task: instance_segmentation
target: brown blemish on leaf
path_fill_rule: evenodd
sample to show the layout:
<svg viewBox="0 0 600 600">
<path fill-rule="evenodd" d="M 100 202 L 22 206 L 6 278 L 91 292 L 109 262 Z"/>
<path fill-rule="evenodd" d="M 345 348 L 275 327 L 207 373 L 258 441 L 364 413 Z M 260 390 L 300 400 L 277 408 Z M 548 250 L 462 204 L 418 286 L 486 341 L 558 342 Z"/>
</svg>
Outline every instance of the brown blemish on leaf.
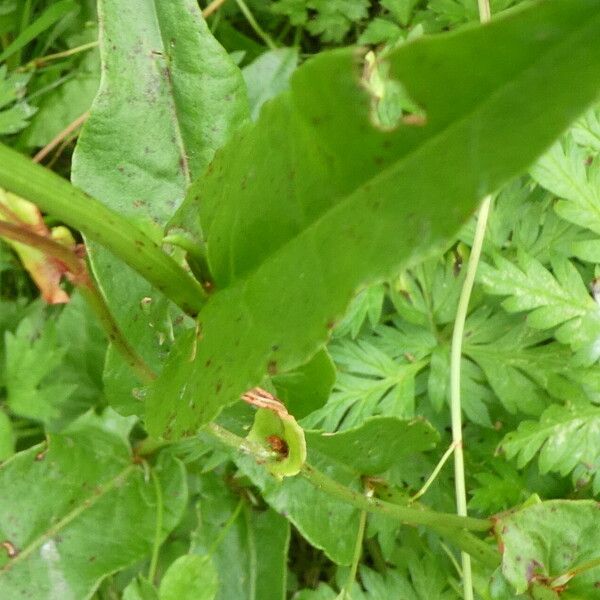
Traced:
<svg viewBox="0 0 600 600">
<path fill-rule="evenodd" d="M 274 360 L 270 360 L 268 363 L 267 368 L 267 372 L 272 376 L 277 374 L 278 370 L 277 366 L 277 362 Z"/>
<path fill-rule="evenodd" d="M 9 558 L 14 558 L 18 555 L 19 551 L 18 550 L 14 545 L 13 543 L 8 540 L 6 540 L 0 543 L 0 544 L 5 550 Z"/>
</svg>

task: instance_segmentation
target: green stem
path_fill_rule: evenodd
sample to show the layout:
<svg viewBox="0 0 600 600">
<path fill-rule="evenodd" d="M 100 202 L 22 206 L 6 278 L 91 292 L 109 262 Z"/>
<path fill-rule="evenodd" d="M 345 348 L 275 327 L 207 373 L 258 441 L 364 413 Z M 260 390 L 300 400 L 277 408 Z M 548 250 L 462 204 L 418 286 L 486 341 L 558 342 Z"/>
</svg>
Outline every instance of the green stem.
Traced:
<svg viewBox="0 0 600 600">
<path fill-rule="evenodd" d="M 483 200 L 478 217 L 475 236 L 459 301 L 454 326 L 451 349 L 450 378 L 451 413 L 453 444 L 455 448 L 454 456 L 455 476 L 455 486 L 457 514 L 464 517 L 468 515 L 465 476 L 462 430 L 461 387 L 461 368 L 462 346 L 465 325 L 469 303 L 483 244 L 491 200 L 489 196 Z M 462 560 L 464 600 L 473 600 L 474 596 L 473 589 L 471 560 L 470 554 L 462 552 Z"/>
<path fill-rule="evenodd" d="M 46 63 L 55 60 L 72 56 L 90 49 L 97 47 L 99 43 L 98 41 L 93 41 L 67 50 L 36 58 L 30 61 L 24 65 L 16 69 L 17 72 L 21 72 L 42 66 Z"/>
<path fill-rule="evenodd" d="M 484 532 L 490 530 L 491 522 L 486 519 L 479 519 L 432 511 L 420 508 L 396 505 L 376 498 L 369 498 L 337 482 L 310 465 L 305 463 L 300 474 L 321 491 L 329 494 L 358 508 L 369 512 L 382 514 L 396 519 L 407 525 L 422 525 L 431 527 L 440 526 L 446 526 L 459 529 L 465 529 Z"/>
<path fill-rule="evenodd" d="M 21 226 L 5 221 L 0 221 L 0 236 L 19 242 L 38 249 L 48 257 L 54 258 L 65 266 L 73 277 L 73 282 L 98 318 L 110 341 L 143 383 L 148 383 L 154 379 L 155 375 L 129 343 L 116 322 L 102 294 L 89 275 L 84 262 L 69 248 L 49 238 L 37 234 Z"/>
<path fill-rule="evenodd" d="M 455 446 L 451 444 L 437 465 L 428 479 L 419 491 L 410 498 L 410 503 L 414 502 L 423 496 L 437 477 L 454 450 Z"/>
<path fill-rule="evenodd" d="M 359 562 L 361 557 L 366 523 L 367 512 L 364 510 L 360 512 L 359 526 L 352 563 L 351 564 L 350 570 L 347 581 L 342 594 L 342 600 L 351 600 L 351 590 L 356 578 L 357 571 Z"/>
<path fill-rule="evenodd" d="M 368 497 L 342 485 L 310 465 L 305 463 L 301 471 L 301 475 L 316 487 L 322 491 L 361 510 L 373 513 L 383 514 L 409 525 L 423 525 L 432 527 L 436 526 L 485 532 L 489 531 L 492 525 L 491 520 L 457 516 L 453 514 L 437 512 L 414 507 L 400 506 L 376 498 Z M 210 423 L 206 429 L 223 443 L 241 452 L 251 455 L 260 463 L 273 459 L 273 453 L 257 443 L 238 436 L 215 423 Z"/>
<path fill-rule="evenodd" d="M 244 505 L 244 499 L 240 498 L 239 502 L 233 512 L 225 523 L 221 528 L 221 531 L 208 550 L 208 554 L 212 556 L 213 555 L 231 527 L 237 519 Z"/>
<path fill-rule="evenodd" d="M 153 583 L 156 576 L 157 567 L 161 544 L 163 524 L 163 519 L 164 505 L 161 484 L 153 468 L 150 471 L 154 486 L 156 498 L 156 509 L 157 513 L 155 535 L 152 554 L 148 574 L 148 580 Z"/>
<path fill-rule="evenodd" d="M 108 337 L 113 346 L 121 355 L 129 366 L 136 374 L 142 383 L 148 384 L 156 378 L 156 375 L 129 343 L 112 315 L 104 297 L 97 286 L 90 279 L 84 284 L 79 286 L 80 292 L 98 318 Z"/>
<path fill-rule="evenodd" d="M 244 0 L 236 0 L 238 6 L 248 22 L 257 35 L 260 37 L 271 50 L 277 49 L 276 45 L 270 37 L 260 26 L 254 17 L 254 16 L 246 4 Z"/>
<path fill-rule="evenodd" d="M 28 158 L 0 143 L 0 185 L 10 191 L 37 204 L 42 211 L 47 212 L 104 246 L 130 266 L 190 315 L 198 314 L 206 298 L 206 293 L 197 281 L 172 259 L 152 240 L 127 219 L 81 191 L 53 172 L 33 163 Z"/>
</svg>

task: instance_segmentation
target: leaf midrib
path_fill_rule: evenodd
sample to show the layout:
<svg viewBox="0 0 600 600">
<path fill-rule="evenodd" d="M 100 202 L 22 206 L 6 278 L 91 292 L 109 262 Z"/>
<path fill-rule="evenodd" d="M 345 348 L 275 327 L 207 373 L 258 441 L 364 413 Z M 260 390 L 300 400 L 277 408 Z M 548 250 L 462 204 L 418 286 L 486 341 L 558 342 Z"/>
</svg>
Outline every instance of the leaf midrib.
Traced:
<svg viewBox="0 0 600 600">
<path fill-rule="evenodd" d="M 111 479 L 102 485 L 96 487 L 94 493 L 87 498 L 81 501 L 79 505 L 75 507 L 56 523 L 22 549 L 0 569 L 0 576 L 11 570 L 14 566 L 27 558 L 46 541 L 52 538 L 79 516 L 92 507 L 109 492 L 113 490 L 116 486 L 129 477 L 129 475 L 140 468 L 133 464 L 129 464 Z"/>
<path fill-rule="evenodd" d="M 168 70 L 166 75 L 163 76 L 166 82 L 166 85 L 169 91 L 168 98 L 171 102 L 168 102 L 177 141 L 177 147 L 179 152 L 182 169 L 185 181 L 185 189 L 191 184 L 191 175 L 189 167 L 189 163 L 188 154 L 186 150 L 186 145 L 181 126 L 174 86 L 170 70 Z M 165 60 L 168 60 L 168 50 L 165 44 L 161 24 L 156 6 L 156 3 L 165 0 L 152 0 L 152 11 L 155 18 L 156 26 L 162 45 Z"/>
<path fill-rule="evenodd" d="M 293 235 L 239 278 L 235 279 L 233 285 L 228 285 L 222 290 L 238 286 L 248 285 L 255 273 L 296 241 L 318 227 L 322 222 L 334 212 L 342 210 L 347 206 L 358 192 L 366 187 L 376 187 L 379 180 L 383 180 L 395 171 L 400 171 L 404 164 L 412 160 L 428 150 L 429 146 L 435 145 L 452 131 L 459 128 L 473 116 L 484 111 L 496 98 L 507 90 L 518 85 L 526 75 L 535 70 L 538 64 L 545 61 L 554 54 L 558 53 L 565 46 L 586 35 L 589 30 L 598 30 L 599 15 L 579 27 L 573 32 L 567 35 L 565 39 L 552 46 L 548 51 L 525 67 L 521 69 L 517 75 L 496 88 L 472 109 L 466 111 L 462 117 L 454 120 L 411 150 L 401 158 L 364 182 L 351 192 L 347 194 L 337 203 L 329 207 L 307 226 Z M 311 129 L 310 123 L 306 116 L 302 115 L 305 124 Z"/>
</svg>

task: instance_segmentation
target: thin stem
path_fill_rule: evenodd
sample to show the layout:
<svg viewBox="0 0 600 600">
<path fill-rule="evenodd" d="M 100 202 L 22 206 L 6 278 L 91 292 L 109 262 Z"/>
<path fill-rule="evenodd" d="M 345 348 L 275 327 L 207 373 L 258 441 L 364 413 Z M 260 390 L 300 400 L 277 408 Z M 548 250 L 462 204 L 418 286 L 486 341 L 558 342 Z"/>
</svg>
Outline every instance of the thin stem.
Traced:
<svg viewBox="0 0 600 600">
<path fill-rule="evenodd" d="M 208 4 L 202 11 L 202 15 L 205 19 L 217 11 L 227 0 L 214 0 Z"/>
<path fill-rule="evenodd" d="M 462 346 L 465 324 L 472 290 L 482 248 L 491 201 L 491 197 L 487 196 L 482 203 L 478 217 L 475 236 L 459 301 L 454 326 L 451 349 L 450 378 L 451 413 L 453 444 L 455 448 L 454 456 L 455 476 L 455 486 L 457 514 L 464 517 L 468 515 L 465 476 L 462 430 L 462 415 L 460 390 L 461 386 L 461 368 Z M 474 596 L 473 592 L 472 573 L 470 555 L 463 551 L 462 555 L 464 600 L 473 600 Z"/>
<path fill-rule="evenodd" d="M 143 383 L 150 383 L 156 376 L 129 343 L 116 322 L 103 296 L 91 278 L 83 261 L 69 248 L 47 237 L 37 234 L 25 227 L 4 221 L 0 221 L 0 236 L 19 242 L 38 249 L 45 255 L 58 261 L 64 265 L 72 277 L 72 281 L 78 288 L 92 310 L 96 314 L 110 341 Z"/>
<path fill-rule="evenodd" d="M 89 111 L 86 111 L 67 126 L 60 132 L 43 148 L 34 156 L 32 160 L 37 163 L 41 162 L 46 156 L 68 136 L 82 125 L 86 121 L 89 116 Z"/>
<path fill-rule="evenodd" d="M 489 0 L 478 0 L 478 4 L 480 20 L 483 24 L 491 20 L 491 9 Z"/>
<path fill-rule="evenodd" d="M 488 196 L 483 200 L 478 216 L 475 236 L 459 301 L 453 332 L 451 351 L 451 390 L 451 412 L 453 443 L 455 447 L 454 459 L 455 471 L 455 486 L 457 514 L 466 517 L 468 513 L 467 505 L 462 430 L 462 414 L 460 390 L 461 384 L 461 368 L 462 346 L 467 312 L 483 244 L 492 197 Z M 465 600 L 474 600 L 471 555 L 463 551 L 461 555 L 463 576 L 463 592 Z M 484 23 L 490 20 L 491 14 L 489 0 L 478 0 L 480 19 Z"/>
<path fill-rule="evenodd" d="M 208 554 L 212 556 L 220 544 L 231 527 L 237 519 L 243 507 L 244 503 L 244 499 L 240 498 L 239 502 L 233 512 L 225 523 L 221 528 L 219 534 L 212 544 L 209 549 Z"/>
<path fill-rule="evenodd" d="M 446 451 L 428 479 L 419 491 L 412 496 L 410 500 L 411 503 L 414 502 L 423 496 L 437 477 L 447 461 L 456 447 L 453 442 Z"/>
<path fill-rule="evenodd" d="M 276 45 L 270 37 L 260 26 L 254 17 L 254 16 L 246 4 L 244 0 L 236 0 L 237 3 L 241 11 L 244 15 L 249 24 L 255 32 L 265 43 L 272 51 L 278 47 Z"/>
<path fill-rule="evenodd" d="M 100 202 L 92 198 L 53 172 L 33 163 L 26 157 L 0 143 L 0 186 L 36 204 L 43 211 L 49 213 L 105 247 L 131 267 L 190 315 L 196 315 L 206 299 L 206 293 L 198 282 L 168 255 L 149 237 L 141 231 L 127 218 L 111 210 Z"/>
<path fill-rule="evenodd" d="M 57 59 L 66 58 L 99 46 L 98 40 L 91 42 L 59 52 L 36 58 L 30 61 L 24 65 L 14 70 L 20 72 L 40 67 L 47 63 Z"/>
<path fill-rule="evenodd" d="M 353 557 L 348 578 L 343 591 L 341 600 L 351 600 L 351 590 L 356 578 L 357 571 L 362 552 L 367 515 L 367 511 L 364 510 L 360 512 L 359 525 Z"/>
<path fill-rule="evenodd" d="M 150 471 L 154 486 L 156 498 L 156 509 L 157 513 L 155 534 L 151 559 L 148 574 L 148 580 L 153 583 L 156 576 L 157 567 L 161 544 L 163 525 L 163 517 L 164 507 L 162 489 L 158 478 L 153 468 Z"/>
</svg>

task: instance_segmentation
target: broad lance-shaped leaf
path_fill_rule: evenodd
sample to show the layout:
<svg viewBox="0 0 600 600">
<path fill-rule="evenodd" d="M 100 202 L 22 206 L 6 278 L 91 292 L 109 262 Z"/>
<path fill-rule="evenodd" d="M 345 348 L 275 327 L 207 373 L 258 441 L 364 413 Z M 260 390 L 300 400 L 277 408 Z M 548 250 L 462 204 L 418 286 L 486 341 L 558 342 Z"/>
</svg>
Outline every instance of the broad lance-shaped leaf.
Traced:
<svg viewBox="0 0 600 600">
<path fill-rule="evenodd" d="M 157 504 L 156 487 L 152 480 L 155 475 L 162 490 L 163 508 L 161 538 L 165 538 L 178 522 L 187 503 L 187 488 L 183 464 L 165 454 L 159 458 L 154 474 L 148 480 L 141 465 L 135 464 L 127 440 L 105 421 L 88 414 L 62 434 L 50 436 L 48 447 L 36 446 L 15 456 L 0 467 L 0 538 L 4 543 L 4 551 L 0 556 L 0 598 L 30 597 L 39 600 L 81 600 L 90 597 L 105 576 L 149 557 L 156 537 L 157 521 Z"/>
<path fill-rule="evenodd" d="M 522 593 L 535 587 L 560 592 L 553 596 L 533 595 L 533 598 L 561 598 L 577 600 L 600 600 L 600 563 L 600 529 L 598 525 L 598 503 L 591 501 L 576 501 L 556 500 L 535 504 L 499 517 L 496 522 L 496 533 L 503 552 L 502 572 L 516 593 Z"/>
<path fill-rule="evenodd" d="M 216 290 L 199 315 L 200 342 L 196 344 L 193 333 L 180 338 L 150 398 L 146 416 L 152 433 L 178 436 L 208 421 L 269 373 L 283 372 L 306 361 L 324 341 L 358 287 L 397 272 L 401 266 L 423 257 L 456 230 L 482 197 L 528 166 L 597 95 L 600 88 L 600 4 L 586 0 L 558 0 L 531 4 L 492 23 L 403 45 L 388 55 L 390 77 L 401 82 L 416 105 L 426 113 L 426 121 L 407 119 L 392 131 L 379 129 L 370 119 L 373 101 L 361 83 L 361 53 L 352 48 L 323 53 L 299 68 L 292 77 L 290 90 L 264 106 L 257 124 L 245 127 L 216 157 L 207 172 L 193 188 L 187 202 L 198 204 Z"/>
<path fill-rule="evenodd" d="M 437 433 L 425 420 L 407 421 L 386 417 L 373 417 L 360 427 L 331 435 L 307 430 L 306 437 L 309 463 L 344 485 L 362 490 L 361 475 L 379 475 L 407 455 L 433 449 L 440 438 Z M 358 530 L 359 510 L 325 493 L 301 477 L 286 478 L 282 483 L 251 458 L 236 455 L 232 456 L 241 469 L 261 491 L 264 498 L 271 507 L 288 518 L 312 545 L 323 550 L 334 561 L 341 564 L 350 564 Z"/>
<path fill-rule="evenodd" d="M 102 83 L 77 146 L 73 164 L 73 182 L 141 226 L 160 243 L 164 227 L 183 199 L 191 178 L 200 175 L 217 149 L 227 140 L 233 128 L 249 117 L 246 95 L 242 74 L 208 30 L 195 0 L 131 0 L 124 3 L 118 0 L 100 0 L 99 5 L 100 34 L 102 63 Z M 99 246 L 90 243 L 90 258 L 94 272 L 127 338 L 153 368 L 159 371 L 162 359 L 167 352 L 172 328 L 167 300 L 140 277 Z M 119 355 L 111 348 L 106 365 L 107 394 L 112 405 L 125 414 L 139 413 L 143 404 L 132 396 L 131 390 L 137 383 Z"/>
<path fill-rule="evenodd" d="M 192 534 L 192 552 L 203 557 L 210 553 L 218 573 L 219 585 L 216 600 L 282 600 L 286 599 L 287 553 L 290 536 L 290 525 L 286 519 L 271 509 L 264 511 L 254 509 L 246 500 L 238 496 L 227 486 L 223 485 L 223 480 L 212 472 L 202 476 L 199 481 L 198 527 Z M 221 537 L 219 543 L 214 542 Z"/>
</svg>

